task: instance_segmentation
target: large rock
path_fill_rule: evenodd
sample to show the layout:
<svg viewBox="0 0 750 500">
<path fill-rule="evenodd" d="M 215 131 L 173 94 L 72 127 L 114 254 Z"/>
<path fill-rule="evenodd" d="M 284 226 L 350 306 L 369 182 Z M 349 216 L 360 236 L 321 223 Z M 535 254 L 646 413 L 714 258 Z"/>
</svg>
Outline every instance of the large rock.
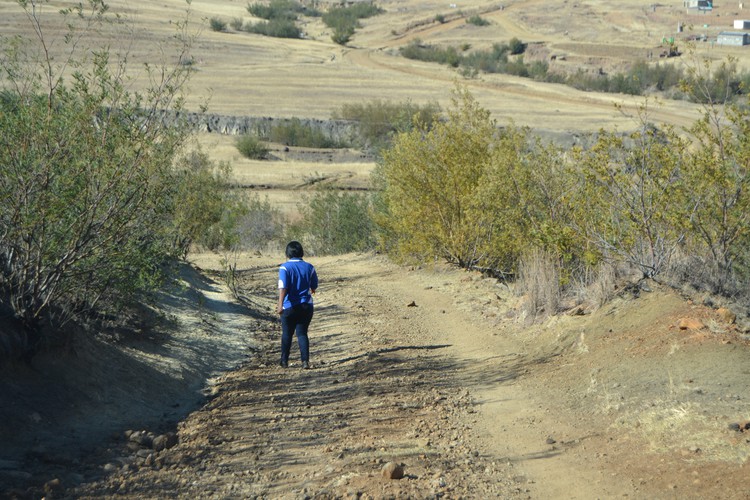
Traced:
<svg viewBox="0 0 750 500">
<path fill-rule="evenodd" d="M 178 439 L 175 433 L 170 432 L 156 437 L 153 441 L 153 449 L 156 451 L 161 451 L 165 449 L 169 449 L 173 447 L 178 443 Z"/>
<path fill-rule="evenodd" d="M 382 476 L 387 479 L 402 479 L 404 476 L 404 467 L 394 462 L 388 462 L 382 467 L 381 472 Z"/>
<path fill-rule="evenodd" d="M 704 328 L 705 326 L 701 320 L 694 318 L 683 318 L 678 321 L 677 325 L 680 330 L 699 330 Z"/>
<path fill-rule="evenodd" d="M 736 320 L 736 314 L 729 309 L 724 307 L 720 307 L 722 308 L 717 309 L 717 313 L 721 320 L 729 324 L 734 324 Z"/>
</svg>

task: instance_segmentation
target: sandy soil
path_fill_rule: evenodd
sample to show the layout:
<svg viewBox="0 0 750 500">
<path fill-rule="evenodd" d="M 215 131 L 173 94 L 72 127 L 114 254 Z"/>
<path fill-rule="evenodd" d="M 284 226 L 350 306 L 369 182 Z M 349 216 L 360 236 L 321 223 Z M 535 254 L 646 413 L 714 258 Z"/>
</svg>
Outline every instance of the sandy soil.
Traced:
<svg viewBox="0 0 750 500">
<path fill-rule="evenodd" d="M 404 269 L 371 255 L 349 255 L 336 258 L 311 258 L 322 279 L 311 336 L 313 369 L 303 371 L 295 360 L 287 370 L 277 366 L 279 327 L 272 314 L 277 258 L 257 256 L 241 260 L 241 299 L 201 297 L 201 287 L 188 286 L 168 344 L 188 346 L 204 372 L 211 367 L 219 348 L 234 334 L 233 349 L 247 359 L 239 368 L 218 376 L 208 388 L 209 401 L 177 424 L 178 446 L 158 452 L 127 439 L 125 430 L 167 432 L 176 415 L 149 420 L 147 408 L 172 402 L 167 393 L 182 377 L 174 371 L 155 383 L 144 383 L 130 409 L 144 410 L 139 423 L 107 412 L 108 435 L 86 440 L 86 449 L 56 441 L 63 433 L 81 437 L 100 428 L 73 415 L 40 415 L 39 425 L 49 425 L 50 434 L 23 428 L 38 444 L 0 461 L 0 481 L 8 498 L 33 498 L 45 489 L 62 497 L 198 498 L 439 498 L 746 498 L 750 493 L 746 480 L 750 441 L 746 430 L 748 342 L 712 308 L 694 304 L 657 286 L 635 297 L 628 291 L 592 314 L 557 317 L 529 325 L 509 287 L 475 274 L 446 268 Z M 114 391 L 139 385 L 144 368 L 159 361 L 142 359 L 131 364 L 119 360 L 119 371 L 97 375 Z M 381 468 L 390 461 L 404 465 L 404 480 L 382 479 Z M 217 269 L 218 256 L 195 256 L 198 266 Z M 682 330 L 676 325 L 684 319 L 698 319 L 706 326 Z M 200 302 L 211 333 L 193 321 Z M 85 401 L 85 408 L 96 413 L 113 402 Z M 218 293 L 219 282 L 212 279 L 208 293 Z"/>
</svg>

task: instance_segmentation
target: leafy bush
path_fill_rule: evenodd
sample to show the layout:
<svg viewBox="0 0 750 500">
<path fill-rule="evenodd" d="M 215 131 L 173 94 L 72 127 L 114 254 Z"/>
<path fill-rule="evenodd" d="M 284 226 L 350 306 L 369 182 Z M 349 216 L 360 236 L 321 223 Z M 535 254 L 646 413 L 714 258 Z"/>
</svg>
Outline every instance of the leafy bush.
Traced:
<svg viewBox="0 0 750 500">
<path fill-rule="evenodd" d="M 531 301 L 532 313 L 556 311 L 559 287 L 589 282 L 601 265 L 637 272 L 644 278 L 691 284 L 714 293 L 747 296 L 750 267 L 750 138 L 750 110 L 744 107 L 707 105 L 701 118 L 687 132 L 687 137 L 669 127 L 658 128 L 649 123 L 647 104 L 639 110 L 638 129 L 628 135 L 601 131 L 591 147 L 567 150 L 540 141 L 525 130 L 510 126 L 500 131 L 466 91 L 456 90 L 447 121 L 437 123 L 431 130 L 421 126 L 397 135 L 372 176 L 378 193 L 372 204 L 381 248 L 400 260 L 420 262 L 437 258 L 504 277 L 522 276 Z"/>
<path fill-rule="evenodd" d="M 436 62 L 442 64 L 446 64 L 453 67 L 458 67 L 462 61 L 462 57 L 454 47 L 441 48 L 430 45 L 425 45 L 419 40 L 415 40 L 406 46 L 400 48 L 401 55 L 407 58 L 429 62 Z"/>
<path fill-rule="evenodd" d="M 244 27 L 245 31 L 250 33 L 279 38 L 300 38 L 302 33 L 301 31 L 292 20 L 280 19 L 272 19 L 271 21 L 265 22 L 261 22 L 253 24 L 249 24 Z"/>
<path fill-rule="evenodd" d="M 0 127 L 3 139 L 0 150 L 0 308 L 10 312 L 23 323 L 28 334 L 25 350 L 32 354 L 43 342 L 41 323 L 57 327 L 68 320 L 84 320 L 96 312 L 113 311 L 140 298 L 157 287 L 169 261 L 181 255 L 188 235 L 174 217 L 181 204 L 181 189 L 194 178 L 190 173 L 175 171 L 173 161 L 188 137 L 185 129 L 165 121 L 162 114 L 179 101 L 180 90 L 189 76 L 189 68 L 179 64 L 174 69 L 147 67 L 151 79 L 165 84 L 132 94 L 124 78 L 124 61 L 114 71 L 110 53 L 105 49 L 86 55 L 88 65 L 82 64 L 73 45 L 62 63 L 77 70 L 67 79 L 44 51 L 24 53 L 35 42 L 19 39 L 4 50 L 4 67 L 8 70 L 0 92 Z M 95 1 L 89 14 L 80 6 L 62 11 L 71 30 L 96 29 L 97 22 L 106 19 L 106 6 Z M 29 20 L 34 24 L 38 45 L 49 43 L 37 11 L 23 3 Z M 185 39 L 177 59 L 186 59 L 190 41 Z M 65 44 L 79 39 L 67 37 Z"/>
<path fill-rule="evenodd" d="M 437 123 L 429 130 L 423 125 L 397 136 L 391 149 L 384 151 L 379 183 L 384 186 L 382 212 L 375 218 L 382 231 L 384 248 L 402 260 L 420 262 L 437 256 L 462 267 L 471 267 L 483 264 L 488 242 L 492 240 L 493 230 L 490 213 L 478 210 L 476 193 L 483 180 L 483 175 L 492 157 L 492 147 L 496 132 L 496 128 L 487 111 L 480 108 L 467 92 L 455 92 L 447 121 Z"/>
<path fill-rule="evenodd" d="M 217 32 L 221 32 L 226 31 L 227 23 L 219 18 L 213 17 L 209 19 L 209 25 L 211 30 Z"/>
<path fill-rule="evenodd" d="M 294 21 L 297 17 L 297 13 L 303 9 L 300 3 L 293 0 L 272 0 L 269 4 L 256 3 L 254 4 L 248 4 L 247 9 L 249 13 L 256 17 L 268 20 L 281 20 Z"/>
<path fill-rule="evenodd" d="M 230 26 L 236 31 L 241 31 L 243 28 L 244 22 L 242 18 L 236 17 L 237 18 L 233 18 L 230 22 Z"/>
<path fill-rule="evenodd" d="M 332 37 L 332 41 L 337 44 L 342 45 L 346 45 L 351 39 L 355 32 L 355 27 L 349 26 L 350 27 L 335 28 Z"/>
<path fill-rule="evenodd" d="M 228 189 L 231 169 L 228 164 L 215 165 L 204 152 L 197 150 L 186 155 L 177 162 L 177 181 L 178 191 L 175 198 L 180 201 L 175 205 L 174 216 L 175 225 L 181 238 L 180 246 L 186 250 L 194 243 L 211 250 L 229 247 L 236 238 L 236 231 L 231 223 L 244 210 Z"/>
<path fill-rule="evenodd" d="M 477 26 L 486 26 L 490 25 L 490 22 L 478 15 L 474 15 L 466 19 L 466 24 L 471 24 Z"/>
<path fill-rule="evenodd" d="M 508 45 L 511 55 L 516 55 L 524 53 L 528 45 L 524 43 L 519 39 L 514 37 L 509 41 Z"/>
<path fill-rule="evenodd" d="M 415 122 L 423 124 L 428 130 L 439 119 L 440 109 L 438 103 L 428 103 L 422 106 L 416 105 L 408 101 L 404 103 L 396 103 L 380 100 L 374 100 L 364 103 L 357 103 L 343 104 L 340 109 L 332 114 L 333 119 L 354 121 L 358 122 L 358 130 L 360 138 L 360 146 L 379 150 L 389 144 L 394 134 L 400 132 L 405 132 L 413 128 Z"/>
<path fill-rule="evenodd" d="M 287 122 L 274 125 L 269 132 L 269 137 L 270 141 L 291 146 L 296 146 L 316 148 L 336 148 L 341 146 L 319 128 L 304 124 L 297 118 L 293 118 Z"/>
<path fill-rule="evenodd" d="M 304 202 L 300 207 L 300 212 L 304 214 L 303 219 L 290 228 L 290 238 L 299 238 L 302 234 L 317 254 L 337 254 L 364 251 L 374 247 L 374 227 L 370 213 L 371 204 L 368 196 L 362 194 L 341 192 L 331 189 L 323 189 L 318 191 Z"/>
<path fill-rule="evenodd" d="M 344 45 L 350 40 L 356 29 L 360 27 L 359 19 L 371 17 L 382 12 L 382 9 L 378 8 L 372 3 L 358 3 L 353 5 L 345 7 L 338 7 L 330 9 L 327 13 L 323 14 L 322 19 L 325 24 L 334 31 L 332 39 L 335 43 Z"/>
<path fill-rule="evenodd" d="M 267 197 L 263 200 L 257 195 L 253 195 L 242 202 L 242 208 L 237 211 L 237 219 L 234 225 L 238 236 L 238 248 L 245 250 L 265 250 L 275 242 L 279 241 L 283 238 L 284 221 L 280 211 L 272 206 Z"/>
<path fill-rule="evenodd" d="M 237 137 L 235 145 L 240 153 L 247 158 L 252 159 L 265 159 L 270 151 L 267 146 L 255 136 L 249 134 L 245 134 Z"/>
</svg>

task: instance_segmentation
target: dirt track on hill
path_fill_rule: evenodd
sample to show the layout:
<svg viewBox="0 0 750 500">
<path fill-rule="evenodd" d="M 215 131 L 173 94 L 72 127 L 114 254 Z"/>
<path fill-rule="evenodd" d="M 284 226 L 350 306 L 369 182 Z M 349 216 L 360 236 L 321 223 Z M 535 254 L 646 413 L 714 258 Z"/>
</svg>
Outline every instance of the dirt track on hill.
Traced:
<svg viewBox="0 0 750 500">
<path fill-rule="evenodd" d="M 745 480 L 750 447 L 743 433 L 727 427 L 748 417 L 744 398 L 749 358 L 747 343 L 708 308 L 691 305 L 668 291 L 652 291 L 639 298 L 624 296 L 593 315 L 560 317 L 530 326 L 519 319 L 518 300 L 501 284 L 477 274 L 448 269 L 407 270 L 369 256 L 347 256 L 336 259 L 311 259 L 322 276 L 311 333 L 312 370 L 301 370 L 294 360 L 287 370 L 277 366 L 279 328 L 272 323 L 257 332 L 260 349 L 243 367 L 220 378 L 207 405 L 179 424 L 179 446 L 157 453 L 146 453 L 108 476 L 70 490 L 74 497 L 177 498 L 614 498 L 746 498 L 750 493 Z M 241 278 L 245 304 L 261 312 L 272 308 L 277 261 L 265 257 L 248 261 Z M 682 331 L 673 327 L 682 316 L 699 317 L 714 330 Z M 382 479 L 381 467 L 391 461 L 404 465 L 404 480 Z"/>
</svg>

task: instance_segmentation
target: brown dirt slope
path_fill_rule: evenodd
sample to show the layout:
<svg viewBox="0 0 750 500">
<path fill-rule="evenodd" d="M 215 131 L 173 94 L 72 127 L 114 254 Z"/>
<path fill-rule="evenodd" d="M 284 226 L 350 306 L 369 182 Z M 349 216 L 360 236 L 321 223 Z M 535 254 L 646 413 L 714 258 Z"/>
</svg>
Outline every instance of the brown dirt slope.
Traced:
<svg viewBox="0 0 750 500">
<path fill-rule="evenodd" d="M 211 401 L 179 425 L 180 445 L 168 451 L 141 453 L 111 475 L 72 490 L 75 496 L 164 497 L 361 498 L 607 498 L 625 496 L 640 498 L 748 498 L 746 477 L 750 443 L 743 425 L 748 418 L 746 396 L 749 355 L 747 342 L 711 309 L 685 301 L 668 290 L 643 291 L 635 298 L 629 290 L 593 314 L 557 317 L 530 326 L 518 320 L 517 300 L 504 286 L 476 274 L 447 269 L 405 270 L 373 257 L 360 255 L 331 259 L 312 259 L 322 278 L 312 336 L 313 370 L 303 371 L 294 363 L 286 370 L 276 367 L 278 332 L 268 327 L 258 334 L 263 349 L 243 367 L 220 378 Z M 256 307 L 273 307 L 274 260 L 262 258 L 243 271 L 244 286 Z M 383 480 L 379 470 L 389 460 L 405 465 L 404 480 Z M 679 321 L 699 320 L 694 329 L 680 329 Z"/>
</svg>

